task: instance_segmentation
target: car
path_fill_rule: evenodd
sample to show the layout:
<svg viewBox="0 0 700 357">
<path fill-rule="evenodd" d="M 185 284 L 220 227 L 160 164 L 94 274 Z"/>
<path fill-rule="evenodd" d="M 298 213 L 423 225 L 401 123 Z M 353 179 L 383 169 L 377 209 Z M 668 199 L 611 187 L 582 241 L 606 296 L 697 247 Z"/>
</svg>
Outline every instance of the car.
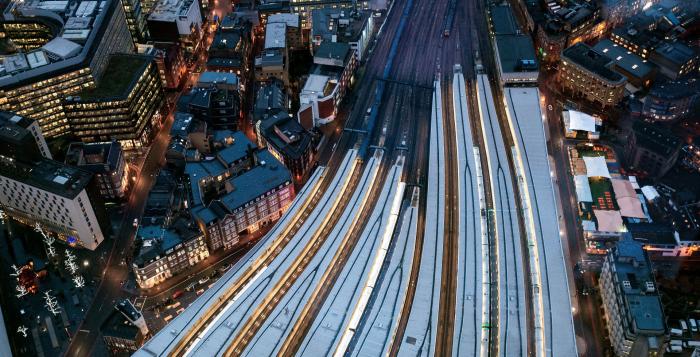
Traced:
<svg viewBox="0 0 700 357">
<path fill-rule="evenodd" d="M 193 282 L 189 284 L 185 289 L 187 291 L 193 291 L 195 286 L 198 284 L 195 282 Z"/>
<path fill-rule="evenodd" d="M 133 227 L 138 227 L 138 218 L 134 218 L 133 223 Z"/>
<path fill-rule="evenodd" d="M 219 269 L 219 271 L 223 273 L 224 272 L 225 272 L 230 269 L 231 265 L 229 264 L 226 264 L 222 265 Z"/>
<path fill-rule="evenodd" d="M 175 292 L 174 292 L 172 296 L 173 299 L 177 299 L 178 298 L 184 294 L 184 291 L 183 290 L 179 290 Z"/>
<path fill-rule="evenodd" d="M 206 276 L 199 279 L 198 283 L 200 284 L 204 284 L 210 280 L 210 277 Z"/>
</svg>

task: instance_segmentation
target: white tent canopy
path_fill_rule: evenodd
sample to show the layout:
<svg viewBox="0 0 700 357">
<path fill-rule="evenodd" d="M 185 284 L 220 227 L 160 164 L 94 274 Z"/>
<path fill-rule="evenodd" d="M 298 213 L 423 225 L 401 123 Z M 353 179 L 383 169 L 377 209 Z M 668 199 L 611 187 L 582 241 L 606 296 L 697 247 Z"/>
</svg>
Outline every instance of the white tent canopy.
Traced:
<svg viewBox="0 0 700 357">
<path fill-rule="evenodd" d="M 592 202 L 592 195 L 587 175 L 575 175 L 574 178 L 576 193 L 578 202 Z"/>
<path fill-rule="evenodd" d="M 611 178 L 607 165 L 605 158 L 601 156 L 597 156 L 593 157 L 583 157 L 584 162 L 586 167 L 588 177 L 602 177 Z"/>
<path fill-rule="evenodd" d="M 604 232 L 623 232 L 625 229 L 620 212 L 619 211 L 605 210 L 594 210 L 594 214 L 598 223 L 598 230 Z"/>
<path fill-rule="evenodd" d="M 577 130 L 591 132 L 596 132 L 595 121 L 596 121 L 594 117 L 585 113 L 577 111 L 570 110 L 565 112 L 562 114 L 569 117 L 569 130 Z"/>
</svg>

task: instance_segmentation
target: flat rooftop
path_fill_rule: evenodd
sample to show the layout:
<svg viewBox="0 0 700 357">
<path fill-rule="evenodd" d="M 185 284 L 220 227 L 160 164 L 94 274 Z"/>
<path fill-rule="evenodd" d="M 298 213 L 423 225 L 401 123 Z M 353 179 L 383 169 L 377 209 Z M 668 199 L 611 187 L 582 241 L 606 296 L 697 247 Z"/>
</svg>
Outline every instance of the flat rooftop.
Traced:
<svg viewBox="0 0 700 357">
<path fill-rule="evenodd" d="M 624 82 L 624 76 L 617 72 L 609 68 L 612 64 L 612 60 L 603 54 L 593 49 L 589 46 L 583 43 L 578 43 L 564 50 L 562 56 L 564 60 L 568 59 L 568 60 L 606 80 L 611 82 L 622 83 Z"/>
<path fill-rule="evenodd" d="M 149 20 L 171 22 L 178 20 L 181 17 L 186 17 L 189 9 L 196 0 L 160 0 L 152 11 L 148 18 Z"/>
<path fill-rule="evenodd" d="M 652 151 L 663 157 L 669 157 L 682 143 L 681 139 L 676 136 L 671 132 L 659 126 L 638 120 L 633 123 L 633 130 L 636 137 L 636 144 Z"/>
<path fill-rule="evenodd" d="M 532 40 L 529 35 L 515 34 L 509 34 L 507 35 L 496 35 L 496 41 L 501 68 L 504 73 L 513 72 L 538 72 L 538 63 L 537 58 Z"/>
<path fill-rule="evenodd" d="M 630 74 L 638 78 L 643 78 L 651 74 L 654 70 L 654 66 L 635 54 L 607 39 L 603 39 L 592 48 L 599 53 L 601 53 L 612 60 L 614 64 Z"/>
<path fill-rule="evenodd" d="M 279 13 L 275 14 L 272 14 L 267 17 L 267 23 L 284 23 L 287 27 L 291 27 L 300 28 L 300 17 L 298 14 L 290 13 Z"/>
<path fill-rule="evenodd" d="M 286 23 L 269 23 L 266 25 L 264 49 L 269 49 L 286 48 Z"/>
<path fill-rule="evenodd" d="M 16 181 L 24 183 L 72 200 L 89 184 L 93 176 L 93 173 L 76 167 L 69 166 L 53 160 L 47 159 L 43 159 L 32 164 L 22 163 L 15 161 L 14 165 L 9 165 L 0 161 L 0 175 L 7 177 Z"/>
<path fill-rule="evenodd" d="M 121 98 L 126 98 L 129 94 L 153 58 L 146 55 L 117 54 L 111 56 L 103 76 L 97 87 L 84 90 L 74 96 L 73 98 L 80 97 L 80 101 Z"/>
</svg>

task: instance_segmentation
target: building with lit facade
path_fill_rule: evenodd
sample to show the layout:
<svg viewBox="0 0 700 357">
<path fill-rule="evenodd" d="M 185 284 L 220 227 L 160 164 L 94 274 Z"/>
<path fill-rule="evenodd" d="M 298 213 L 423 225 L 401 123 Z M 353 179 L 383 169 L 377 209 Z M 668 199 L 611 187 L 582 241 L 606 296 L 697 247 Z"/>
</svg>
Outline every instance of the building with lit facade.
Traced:
<svg viewBox="0 0 700 357">
<path fill-rule="evenodd" d="M 300 125 L 296 118 L 290 117 L 284 110 L 268 116 L 255 123 L 255 125 L 258 142 L 259 147 L 266 147 L 271 154 L 281 162 L 290 171 L 295 182 L 301 182 L 307 175 L 314 165 L 315 151 L 311 134 Z"/>
<path fill-rule="evenodd" d="M 147 14 L 142 7 L 142 1 L 138 0 L 122 0 L 122 5 L 124 9 L 126 19 L 128 27 L 133 39 L 134 43 L 144 43 L 147 39 L 149 35 L 146 20 Z"/>
<path fill-rule="evenodd" d="M 649 57 L 650 61 L 658 66 L 661 73 L 671 79 L 678 79 L 691 74 L 697 74 L 700 63 L 700 55 L 697 50 L 691 48 L 680 42 L 666 42 L 656 47 Z"/>
<path fill-rule="evenodd" d="M 180 98 L 178 105 L 186 109 L 185 111 L 193 115 L 195 119 L 206 122 L 213 129 L 230 129 L 235 130 L 238 126 L 240 118 L 240 97 L 237 91 L 224 88 L 219 88 L 216 84 L 209 87 L 195 87 L 186 95 Z"/>
<path fill-rule="evenodd" d="M 302 27 L 307 29 L 311 26 L 310 21 L 311 11 L 319 9 L 339 9 L 347 12 L 348 13 L 353 10 L 368 10 L 370 7 L 370 0 L 289 0 L 289 4 L 291 8 L 291 12 L 299 14 L 301 17 L 302 23 Z"/>
<path fill-rule="evenodd" d="M 352 11 L 335 8 L 324 8 L 311 11 L 311 18 L 310 41 L 312 53 L 324 42 L 332 42 L 347 43 L 355 53 L 357 61 L 363 61 L 371 39 L 374 29 L 375 20 L 370 11 Z"/>
<path fill-rule="evenodd" d="M 186 270 L 195 265 L 209 256 L 209 252 L 205 243 L 204 237 L 195 223 L 188 219 L 181 217 L 168 227 L 153 225 L 140 225 L 136 235 L 136 243 L 137 249 L 132 265 L 137 284 L 142 288 L 151 288 Z"/>
<path fill-rule="evenodd" d="M 22 2 L 11 2 L 3 12 L 4 21 L 19 21 L 28 17 L 45 17 L 61 23 L 71 24 L 70 36 L 64 32 L 60 37 L 54 37 L 40 48 L 28 53 L 19 53 L 14 56 L 4 59 L 0 71 L 0 109 L 9 110 L 38 121 L 46 137 L 54 137 L 70 133 L 70 128 L 62 107 L 63 99 L 95 84 L 103 75 L 110 55 L 119 52 L 129 52 L 133 50 L 133 42 L 126 21 L 124 11 L 118 0 L 84 1 L 77 3 L 77 7 L 68 12 L 68 2 L 58 2 L 34 0 Z"/>
<path fill-rule="evenodd" d="M 613 64 L 613 69 L 626 77 L 629 83 L 638 88 L 649 88 L 656 77 L 657 71 L 657 67 L 621 46 L 608 39 L 603 39 L 593 46 L 593 50 L 604 55 L 612 60 Z"/>
<path fill-rule="evenodd" d="M 658 356 L 663 355 L 666 330 L 665 318 L 651 263 L 641 244 L 635 241 L 627 234 L 615 247 L 611 248 L 607 254 L 600 274 L 599 287 L 609 338 L 616 356 Z"/>
<path fill-rule="evenodd" d="M 336 116 L 340 105 L 348 88 L 352 82 L 357 63 L 356 57 L 348 44 L 336 42 L 323 42 L 314 54 L 314 66 L 304 85 L 300 94 L 300 108 L 297 114 L 298 120 L 305 129 L 310 130 L 314 127 L 332 122 Z"/>
<path fill-rule="evenodd" d="M 549 2 L 543 15 L 544 19 L 537 27 L 535 35 L 535 47 L 538 49 L 541 61 L 550 64 L 557 62 L 563 50 L 579 42 L 588 42 L 601 37 L 607 30 L 606 22 L 601 19 L 600 9 L 587 2 L 577 2 L 571 1 L 564 8 L 556 2 Z"/>
<path fill-rule="evenodd" d="M 104 341 L 109 351 L 116 355 L 123 353 L 133 353 L 142 345 L 149 331 L 142 313 L 127 299 L 123 299 L 118 302 L 113 310 L 102 324 L 100 330 Z"/>
<path fill-rule="evenodd" d="M 138 149 L 150 144 L 154 130 L 160 123 L 161 118 L 157 114 L 164 102 L 161 78 L 152 57 L 143 55 L 135 55 L 117 54 L 110 58 L 107 72 L 96 88 L 89 88 L 66 98 L 63 105 L 69 125 L 73 134 L 83 142 L 101 142 L 117 140 L 125 150 Z"/>
<path fill-rule="evenodd" d="M 129 172 L 128 167 L 125 162 L 121 146 L 118 142 L 108 142 L 104 143 L 73 143 L 69 146 L 65 163 L 92 172 L 95 176 L 95 180 L 101 195 L 106 200 L 119 200 L 125 197 L 129 187 Z"/>
<path fill-rule="evenodd" d="M 48 159 L 43 159 L 33 162 L 26 162 L 2 157 L 0 161 L 0 205 L 7 215 L 31 227 L 38 223 L 46 230 L 55 233 L 59 239 L 71 245 L 93 250 L 104 240 L 108 225 L 101 198 L 94 185 L 93 173 Z"/>
<path fill-rule="evenodd" d="M 139 52 L 153 57 L 157 68 L 160 75 L 163 88 L 167 90 L 177 89 L 187 77 L 187 67 L 182 49 L 178 43 L 167 43 L 162 42 L 150 45 L 141 45 Z"/>
<path fill-rule="evenodd" d="M 673 121 L 687 117 L 691 112 L 700 97 L 700 82 L 696 79 L 685 79 L 687 80 L 668 81 L 655 84 L 644 98 L 641 115 L 646 121 L 657 122 L 666 122 Z"/>
<path fill-rule="evenodd" d="M 295 195 L 290 172 L 273 156 L 266 150 L 259 150 L 242 133 L 236 132 L 227 142 L 227 146 L 218 149 L 213 159 L 207 159 L 197 162 L 187 162 L 185 170 L 189 183 L 190 211 L 204 233 L 210 252 L 233 249 L 239 245 L 239 240 L 242 235 L 252 233 L 267 225 L 271 224 L 281 216 L 291 203 Z"/>
<path fill-rule="evenodd" d="M 612 60 L 583 43 L 579 43 L 563 51 L 557 75 L 558 81 L 564 91 L 604 107 L 614 106 L 624 98 L 626 81 L 625 77 L 612 69 L 614 64 Z"/>
<path fill-rule="evenodd" d="M 61 28 L 61 25 L 53 20 L 39 17 L 32 19 L 20 19 L 13 21 L 4 21 L 0 23 L 0 38 L 8 40 L 16 50 L 20 50 L 24 52 L 29 52 L 41 47 L 51 40 Z"/>
</svg>

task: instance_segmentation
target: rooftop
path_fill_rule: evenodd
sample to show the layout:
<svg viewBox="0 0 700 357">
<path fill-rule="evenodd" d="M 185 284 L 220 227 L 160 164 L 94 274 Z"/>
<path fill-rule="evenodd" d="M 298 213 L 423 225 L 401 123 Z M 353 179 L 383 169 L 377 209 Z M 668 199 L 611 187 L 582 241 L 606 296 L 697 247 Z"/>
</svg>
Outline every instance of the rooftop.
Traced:
<svg viewBox="0 0 700 357">
<path fill-rule="evenodd" d="M 661 334 L 665 332 L 664 314 L 658 294 L 649 261 L 640 243 L 630 239 L 628 234 L 618 242 L 616 247 L 613 251 L 615 270 L 622 294 L 633 320 L 633 325 L 637 333 L 647 333 Z"/>
<path fill-rule="evenodd" d="M 286 48 L 286 23 L 268 23 L 266 27 L 265 36 L 265 41 L 264 48 L 267 49 Z"/>
<path fill-rule="evenodd" d="M 107 318 L 102 324 L 101 331 L 104 336 L 117 337 L 131 340 L 135 340 L 140 332 L 139 328 L 134 325 L 121 313 L 115 309 L 110 312 Z"/>
<path fill-rule="evenodd" d="M 369 11 L 354 12 L 347 9 L 334 9 L 326 8 L 324 9 L 316 9 L 312 11 L 311 18 L 311 38 L 315 40 L 316 36 L 325 41 L 338 42 L 345 42 L 345 43 L 358 41 L 361 35 L 366 23 L 371 15 Z"/>
<path fill-rule="evenodd" d="M 638 78 L 642 78 L 651 74 L 654 70 L 654 66 L 635 54 L 607 39 L 603 39 L 594 46 L 593 49 L 598 52 L 613 60 L 614 64 L 628 73 Z"/>
<path fill-rule="evenodd" d="M 272 111 L 284 110 L 286 107 L 286 98 L 284 90 L 284 85 L 279 81 L 271 81 L 260 87 L 256 94 L 254 110 L 258 115 L 269 110 Z"/>
<path fill-rule="evenodd" d="M 192 114 L 180 112 L 176 112 L 174 118 L 170 133 L 171 137 L 175 137 L 177 136 L 182 137 L 186 137 L 194 128 L 194 123 Z"/>
<path fill-rule="evenodd" d="M 277 151 L 281 152 L 286 156 L 293 159 L 297 159 L 303 156 L 311 144 L 311 136 L 301 125 L 295 118 L 291 117 L 285 112 L 280 112 L 262 120 L 260 127 L 261 131 L 267 142 L 275 147 Z"/>
<path fill-rule="evenodd" d="M 684 64 L 697 57 L 698 53 L 694 50 L 687 46 L 679 42 L 675 42 L 669 43 L 667 42 L 657 47 L 655 51 L 654 50 L 654 55 L 672 63 L 679 66 Z"/>
<path fill-rule="evenodd" d="M 197 0 L 160 0 L 154 8 L 148 18 L 150 20 L 171 22 L 178 20 L 182 15 L 186 17 L 189 10 L 193 3 L 197 5 Z"/>
<path fill-rule="evenodd" d="M 72 99 L 81 101 L 92 100 L 111 100 L 115 98 L 125 99 L 134 87 L 152 60 L 152 57 L 146 55 L 126 54 L 119 54 L 111 56 L 102 78 L 97 87 L 83 90 Z"/>
<path fill-rule="evenodd" d="M 291 177 L 289 171 L 275 158 L 266 150 L 258 152 L 259 165 L 240 175 L 227 180 L 227 184 L 232 188 L 231 191 L 226 193 L 213 201 L 207 206 L 199 204 L 198 207 L 193 207 L 192 214 L 197 218 L 206 224 L 233 212 L 256 198 L 277 187 L 291 181 Z M 198 170 L 206 170 L 205 166 L 200 164 Z M 188 163 L 186 171 L 191 167 Z M 196 189 L 198 192 L 199 188 L 197 185 Z M 199 175 L 203 175 L 202 171 Z"/>
<path fill-rule="evenodd" d="M 241 35 L 237 32 L 233 31 L 222 31 L 220 30 L 216 32 L 209 51 L 217 49 L 238 50 L 241 45 L 242 47 L 242 39 Z"/>
<path fill-rule="evenodd" d="M 198 85 L 203 84 L 217 84 L 228 85 L 236 87 L 238 86 L 239 80 L 237 75 L 232 73 L 220 72 L 212 72 L 208 71 L 201 74 L 198 80 Z"/>
<path fill-rule="evenodd" d="M 340 42 L 336 42 L 324 41 L 314 52 L 314 63 L 321 64 L 331 65 L 340 67 L 344 67 L 347 59 L 348 59 L 352 52 L 349 44 Z"/>
<path fill-rule="evenodd" d="M 137 238 L 140 242 L 141 246 L 133 261 L 137 266 L 143 266 L 163 255 L 169 253 L 168 251 L 176 247 L 182 243 L 196 238 L 202 235 L 197 225 L 187 218 L 177 217 L 171 227 L 166 228 L 158 225 L 139 226 L 137 233 Z"/>
<path fill-rule="evenodd" d="M 121 155 L 121 145 L 116 142 L 98 143 L 71 143 L 68 149 L 65 162 L 69 165 L 82 167 L 94 173 L 105 173 L 110 172 L 118 167 L 118 162 Z"/>
<path fill-rule="evenodd" d="M 515 72 L 538 72 L 538 64 L 532 40 L 529 35 L 515 34 L 507 35 L 496 35 L 496 41 L 501 68 L 504 73 Z"/>
<path fill-rule="evenodd" d="M 506 4 L 497 4 L 490 7 L 490 17 L 493 28 L 493 33 L 496 35 L 508 34 L 509 35 L 521 33 L 516 20 L 513 15 L 512 8 Z"/>
<path fill-rule="evenodd" d="M 69 166 L 59 162 L 48 159 L 42 159 L 37 162 L 29 164 L 15 161 L 12 165 L 5 162 L 0 162 L 0 175 L 53 193 L 60 196 L 70 199 L 75 198 L 90 182 L 93 176 L 91 172 L 75 167 Z"/>
<path fill-rule="evenodd" d="M 298 14 L 288 13 L 279 13 L 275 14 L 272 14 L 267 17 L 267 23 L 285 23 L 287 27 L 294 27 L 299 28 L 300 24 L 300 18 Z"/>
<path fill-rule="evenodd" d="M 609 68 L 612 64 L 612 60 L 606 56 L 593 49 L 589 46 L 583 43 L 578 43 L 564 50 L 562 54 L 563 60 L 567 59 L 571 61 L 602 78 L 608 81 L 622 84 L 625 77 Z"/>
<path fill-rule="evenodd" d="M 24 137 L 32 135 L 28 128 L 35 121 L 8 111 L 0 111 L 0 137 L 3 141 L 14 142 L 16 143 L 21 141 Z"/>
</svg>

